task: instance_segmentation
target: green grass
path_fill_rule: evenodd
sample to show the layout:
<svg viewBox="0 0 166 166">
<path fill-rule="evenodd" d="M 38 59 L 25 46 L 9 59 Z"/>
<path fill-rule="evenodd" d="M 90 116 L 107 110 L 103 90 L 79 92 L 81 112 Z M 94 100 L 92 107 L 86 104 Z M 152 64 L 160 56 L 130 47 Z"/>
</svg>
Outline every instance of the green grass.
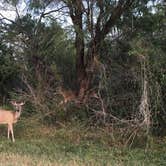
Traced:
<svg viewBox="0 0 166 166">
<path fill-rule="evenodd" d="M 32 125 L 25 122 L 19 122 L 15 127 L 15 136 L 17 142 L 13 143 L 5 138 L 6 132 L 5 127 L 0 128 L 1 135 L 0 142 L 0 166 L 65 166 L 80 166 L 108 166 L 142 166 L 146 165 L 153 166 L 166 166 L 166 140 L 158 141 L 157 140 L 153 141 L 152 145 L 147 148 L 127 148 L 120 146 L 112 145 L 110 140 L 109 134 L 105 134 L 102 130 L 98 129 L 94 130 L 90 129 L 86 129 L 85 127 L 78 124 L 65 126 L 56 128 L 57 127 L 48 127 L 37 123 Z"/>
</svg>

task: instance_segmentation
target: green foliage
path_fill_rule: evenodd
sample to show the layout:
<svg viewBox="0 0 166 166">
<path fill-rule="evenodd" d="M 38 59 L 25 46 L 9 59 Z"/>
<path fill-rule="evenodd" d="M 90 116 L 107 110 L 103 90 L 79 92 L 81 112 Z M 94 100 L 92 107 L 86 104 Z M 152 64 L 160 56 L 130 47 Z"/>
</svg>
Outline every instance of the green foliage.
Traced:
<svg viewBox="0 0 166 166">
<path fill-rule="evenodd" d="M 111 96 L 112 100 L 110 106 L 111 104 L 113 114 L 119 117 L 131 117 L 131 115 L 136 116 L 138 112 L 138 108 L 140 101 L 141 94 L 142 74 L 141 68 L 144 62 L 146 63 L 149 84 L 148 88 L 152 115 L 153 126 L 156 130 L 159 129 L 158 133 L 165 134 L 165 122 L 164 118 L 166 114 L 165 109 L 166 102 L 165 101 L 165 93 L 166 95 L 165 86 L 165 64 L 166 60 L 165 51 L 165 46 L 166 32 L 164 27 L 165 21 L 165 8 L 160 4 L 155 5 L 157 6 L 153 6 L 153 11 L 147 6 L 142 5 L 138 6 L 135 10 L 141 12 L 136 14 L 133 10 L 123 16 L 121 21 L 120 19 L 117 25 L 122 32 L 120 39 L 113 41 L 111 49 L 108 40 L 105 48 L 112 52 L 110 55 L 105 51 L 104 55 L 105 60 L 104 63 L 107 64 L 107 58 L 111 57 L 112 63 L 111 67 L 112 73 L 111 71 L 110 86 Z M 103 48 L 102 55 L 103 55 L 104 50 Z"/>
<path fill-rule="evenodd" d="M 19 67 L 15 62 L 15 60 L 12 53 L 12 49 L 10 48 L 8 48 L 3 44 L 1 42 L 0 47 L 0 98 L 2 101 L 2 98 L 9 96 L 9 93 L 14 89 L 12 88 L 16 88 L 17 74 L 18 76 L 19 71 Z"/>
</svg>

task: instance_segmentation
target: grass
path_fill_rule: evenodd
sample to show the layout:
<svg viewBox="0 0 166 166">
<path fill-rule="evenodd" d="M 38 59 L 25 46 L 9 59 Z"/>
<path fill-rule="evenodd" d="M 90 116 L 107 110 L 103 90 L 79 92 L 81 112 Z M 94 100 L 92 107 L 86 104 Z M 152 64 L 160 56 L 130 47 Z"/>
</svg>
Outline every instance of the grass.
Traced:
<svg viewBox="0 0 166 166">
<path fill-rule="evenodd" d="M 111 142 L 110 136 L 98 128 L 92 130 L 84 127 L 79 124 L 65 126 L 56 128 L 57 127 L 48 127 L 37 123 L 33 123 L 19 122 L 15 127 L 15 132 L 16 142 L 12 143 L 11 141 L 6 139 L 6 128 L 1 126 L 0 130 L 1 134 L 0 145 L 0 166 L 66 166 L 122 166 L 142 166 L 146 165 L 153 166 L 166 166 L 166 140 L 159 141 L 156 139 L 151 143 L 152 145 L 147 148 L 128 148 L 120 146 L 112 145 Z"/>
</svg>

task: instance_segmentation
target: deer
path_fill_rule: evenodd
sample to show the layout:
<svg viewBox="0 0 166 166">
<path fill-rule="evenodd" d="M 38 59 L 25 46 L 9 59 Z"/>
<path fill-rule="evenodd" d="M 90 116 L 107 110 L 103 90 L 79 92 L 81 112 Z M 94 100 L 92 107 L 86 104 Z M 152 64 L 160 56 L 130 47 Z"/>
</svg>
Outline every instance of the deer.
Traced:
<svg viewBox="0 0 166 166">
<path fill-rule="evenodd" d="M 99 97 L 97 93 L 93 90 L 89 91 L 87 91 L 87 95 L 83 96 L 76 95 L 78 94 L 74 91 L 70 90 L 66 90 L 61 87 L 58 88 L 58 92 L 61 96 L 62 94 L 63 100 L 58 104 L 61 105 L 66 104 L 68 102 L 73 101 L 78 104 L 82 103 L 86 103 L 84 102 L 88 99 L 86 98 L 94 98 L 99 99 Z"/>
<path fill-rule="evenodd" d="M 59 94 L 61 94 L 63 98 L 63 99 L 60 103 L 59 105 L 65 104 L 70 101 L 74 100 L 76 97 L 76 93 L 70 90 L 65 90 L 61 87 L 59 88 L 58 89 Z"/>
<path fill-rule="evenodd" d="M 7 138 L 10 139 L 10 133 L 12 137 L 12 142 L 15 142 L 14 134 L 13 129 L 13 124 L 17 122 L 20 116 L 22 111 L 22 107 L 25 103 L 24 102 L 18 103 L 14 101 L 11 101 L 11 104 L 15 107 L 16 111 L 14 111 L 16 112 L 3 109 L 0 109 L 0 124 L 6 124 L 8 125 L 8 129 Z"/>
</svg>

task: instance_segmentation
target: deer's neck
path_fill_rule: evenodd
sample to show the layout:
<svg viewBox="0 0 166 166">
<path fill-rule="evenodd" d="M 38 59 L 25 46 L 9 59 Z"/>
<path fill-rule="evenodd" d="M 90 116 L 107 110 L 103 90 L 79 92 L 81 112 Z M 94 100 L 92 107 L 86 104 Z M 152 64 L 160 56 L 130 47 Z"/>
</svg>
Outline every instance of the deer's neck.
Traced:
<svg viewBox="0 0 166 166">
<path fill-rule="evenodd" d="M 15 117 L 14 117 L 16 121 L 17 121 L 17 120 L 20 116 L 21 115 L 21 111 L 16 111 L 15 113 Z"/>
</svg>

